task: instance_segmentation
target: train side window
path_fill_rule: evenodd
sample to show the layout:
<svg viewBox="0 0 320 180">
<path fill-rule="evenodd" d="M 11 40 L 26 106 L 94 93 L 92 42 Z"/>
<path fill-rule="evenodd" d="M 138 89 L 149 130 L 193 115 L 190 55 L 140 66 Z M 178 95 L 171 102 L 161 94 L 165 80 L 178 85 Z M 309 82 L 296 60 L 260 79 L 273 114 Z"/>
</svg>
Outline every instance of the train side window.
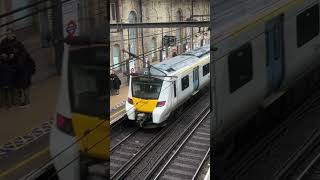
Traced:
<svg viewBox="0 0 320 180">
<path fill-rule="evenodd" d="M 297 44 L 298 48 L 302 46 L 311 40 L 319 34 L 319 5 L 317 4 L 299 14 L 296 19 L 297 29 Z"/>
<path fill-rule="evenodd" d="M 186 76 L 181 79 L 182 88 L 182 91 L 189 87 L 189 75 Z"/>
<path fill-rule="evenodd" d="M 176 81 L 174 81 L 174 97 L 176 97 Z"/>
<path fill-rule="evenodd" d="M 209 63 L 203 66 L 203 77 L 207 75 L 208 74 L 210 70 L 209 69 Z"/>
<path fill-rule="evenodd" d="M 252 48 L 250 43 L 248 43 L 231 52 L 228 58 L 229 77 L 230 93 L 234 92 L 235 91 L 244 85 L 251 80 L 252 80 L 253 76 L 252 57 Z"/>
</svg>

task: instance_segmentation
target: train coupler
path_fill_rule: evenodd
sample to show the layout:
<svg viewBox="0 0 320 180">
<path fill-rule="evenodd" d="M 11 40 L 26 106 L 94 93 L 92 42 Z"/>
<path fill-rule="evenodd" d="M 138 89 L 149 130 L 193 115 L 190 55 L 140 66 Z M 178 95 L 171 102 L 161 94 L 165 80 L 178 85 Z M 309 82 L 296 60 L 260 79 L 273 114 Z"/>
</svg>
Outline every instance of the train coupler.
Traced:
<svg viewBox="0 0 320 180">
<path fill-rule="evenodd" d="M 137 116 L 137 122 L 140 127 L 142 127 L 144 122 L 147 120 L 147 115 L 144 113 L 138 113 Z"/>
</svg>

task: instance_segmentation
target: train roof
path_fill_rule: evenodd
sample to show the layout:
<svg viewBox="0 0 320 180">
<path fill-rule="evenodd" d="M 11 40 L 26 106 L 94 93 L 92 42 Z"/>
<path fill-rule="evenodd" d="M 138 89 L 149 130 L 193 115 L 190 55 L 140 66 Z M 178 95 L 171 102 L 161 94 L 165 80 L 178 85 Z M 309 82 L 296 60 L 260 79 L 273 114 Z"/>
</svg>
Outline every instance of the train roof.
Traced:
<svg viewBox="0 0 320 180">
<path fill-rule="evenodd" d="M 292 7 L 295 3 L 292 3 L 298 0 L 258 0 L 252 1 L 248 0 L 244 1 L 226 0 L 218 0 L 213 2 L 213 4 L 215 11 L 215 17 L 213 21 L 213 27 L 214 25 L 213 33 L 214 39 L 219 39 L 234 33 L 240 31 L 248 29 L 257 23 L 258 20 L 264 21 L 266 20 L 265 16 L 270 15 L 275 16 L 282 11 L 284 11 L 288 8 Z"/>
<path fill-rule="evenodd" d="M 170 75 L 174 74 L 181 69 L 187 66 L 189 66 L 195 63 L 202 57 L 210 53 L 210 45 L 206 45 L 202 47 L 201 47 L 174 57 L 166 60 L 154 65 L 151 66 L 154 66 L 150 68 L 151 75 L 159 76 L 163 76 L 166 75 L 162 72 L 164 72 L 168 75 Z M 147 68 L 142 69 L 144 75 L 147 73 Z"/>
<path fill-rule="evenodd" d="M 197 48 L 188 52 L 182 54 L 184 55 L 188 55 L 195 56 L 199 58 L 200 58 L 205 55 L 209 53 L 210 49 L 210 45 L 204 45 L 203 47 Z"/>
</svg>

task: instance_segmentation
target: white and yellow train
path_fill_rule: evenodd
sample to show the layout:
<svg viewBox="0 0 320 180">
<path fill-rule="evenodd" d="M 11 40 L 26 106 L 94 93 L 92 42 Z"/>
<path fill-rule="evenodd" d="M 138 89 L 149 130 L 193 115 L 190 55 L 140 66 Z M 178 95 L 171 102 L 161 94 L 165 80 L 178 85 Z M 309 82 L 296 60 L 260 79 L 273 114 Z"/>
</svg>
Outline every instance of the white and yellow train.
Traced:
<svg viewBox="0 0 320 180">
<path fill-rule="evenodd" d="M 147 67 L 135 75 L 131 75 L 129 84 L 128 99 L 126 103 L 126 111 L 129 120 L 136 121 L 138 122 L 140 126 L 149 125 L 159 125 L 165 122 L 172 112 L 173 112 L 192 96 L 196 94 L 200 90 L 210 82 L 210 69 L 209 65 L 210 59 L 210 48 L 209 44 L 186 53 L 172 58 L 150 67 L 150 72 Z"/>
<path fill-rule="evenodd" d="M 109 135 L 109 123 L 107 115 L 108 100 L 107 91 L 107 78 L 105 78 L 108 71 L 107 66 L 108 57 L 106 44 L 96 43 L 82 43 L 81 36 L 73 41 L 64 43 L 64 54 L 61 80 L 60 93 L 58 97 L 54 124 L 53 124 L 50 136 L 50 153 L 53 159 L 53 163 L 60 180 L 79 180 L 88 176 L 88 167 L 91 164 L 98 164 L 109 160 L 109 151 L 108 149 L 110 140 Z"/>
</svg>

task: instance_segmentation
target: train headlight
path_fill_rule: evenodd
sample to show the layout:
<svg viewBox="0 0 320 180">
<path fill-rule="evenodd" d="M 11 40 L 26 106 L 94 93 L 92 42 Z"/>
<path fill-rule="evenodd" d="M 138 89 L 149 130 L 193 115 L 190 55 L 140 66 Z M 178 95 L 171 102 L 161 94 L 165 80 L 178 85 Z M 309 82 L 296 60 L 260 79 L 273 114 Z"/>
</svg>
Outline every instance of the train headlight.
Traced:
<svg viewBox="0 0 320 180">
<path fill-rule="evenodd" d="M 128 102 L 129 104 L 133 104 L 133 100 L 132 99 L 128 97 Z"/>
<path fill-rule="evenodd" d="M 161 107 L 165 106 L 166 101 L 160 101 L 157 103 L 157 107 Z"/>
<path fill-rule="evenodd" d="M 56 125 L 57 123 L 57 128 L 64 132 L 65 133 L 70 135 L 73 136 L 75 135 L 72 123 L 72 120 L 63 116 L 59 114 L 57 114 Z"/>
</svg>

